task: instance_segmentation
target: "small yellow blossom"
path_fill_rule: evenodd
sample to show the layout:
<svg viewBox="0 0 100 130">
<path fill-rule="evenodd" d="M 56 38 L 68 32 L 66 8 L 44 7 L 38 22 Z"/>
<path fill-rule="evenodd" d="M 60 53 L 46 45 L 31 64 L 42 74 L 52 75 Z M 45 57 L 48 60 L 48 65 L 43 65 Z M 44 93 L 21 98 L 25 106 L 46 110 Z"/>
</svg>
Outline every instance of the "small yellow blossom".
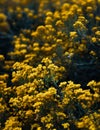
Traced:
<svg viewBox="0 0 100 130">
<path fill-rule="evenodd" d="M 46 16 L 52 17 L 53 15 L 54 14 L 50 11 L 48 11 L 47 13 L 46 11 Z"/>
<path fill-rule="evenodd" d="M 0 55 L 0 61 L 4 61 L 5 57 L 2 55 Z"/>
<path fill-rule="evenodd" d="M 57 90 L 53 87 L 51 87 L 47 90 L 50 91 L 51 94 L 56 94 L 57 92 Z"/>
<path fill-rule="evenodd" d="M 94 51 L 90 51 L 90 54 L 94 56 L 96 56 L 96 53 Z"/>
<path fill-rule="evenodd" d="M 53 127 L 53 124 L 49 123 L 48 124 L 47 123 L 45 127 L 49 129 Z"/>
<path fill-rule="evenodd" d="M 69 130 L 69 128 L 70 124 L 68 123 L 63 123 L 62 125 L 64 129 L 68 129 Z"/>
<path fill-rule="evenodd" d="M 47 25 L 51 25 L 53 21 L 52 17 L 48 16 L 47 16 L 45 20 L 45 24 Z"/>
<path fill-rule="evenodd" d="M 89 14 L 90 13 L 93 11 L 93 8 L 90 6 L 87 6 L 86 10 Z"/>
<path fill-rule="evenodd" d="M 3 13 L 0 13 L 0 22 L 5 21 L 7 20 L 7 16 Z"/>
<path fill-rule="evenodd" d="M 97 38 L 96 37 L 92 37 L 92 39 L 91 39 L 93 43 L 97 42 Z"/>
<path fill-rule="evenodd" d="M 45 27 L 41 25 L 42 26 L 38 26 L 36 32 L 37 30 L 37 33 L 41 34 L 45 32 Z"/>
<path fill-rule="evenodd" d="M 65 87 L 67 84 L 66 80 L 65 82 L 61 82 L 59 86 L 60 87 Z"/>
</svg>

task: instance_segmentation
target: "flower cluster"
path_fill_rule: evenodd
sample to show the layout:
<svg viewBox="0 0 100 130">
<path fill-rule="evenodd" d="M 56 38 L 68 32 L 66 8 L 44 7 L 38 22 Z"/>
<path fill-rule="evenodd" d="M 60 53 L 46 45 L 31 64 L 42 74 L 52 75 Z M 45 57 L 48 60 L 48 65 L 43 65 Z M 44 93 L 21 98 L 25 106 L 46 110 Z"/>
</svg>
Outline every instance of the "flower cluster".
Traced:
<svg viewBox="0 0 100 130">
<path fill-rule="evenodd" d="M 1 0 L 0 3 L 0 130 L 72 130 L 76 129 L 83 130 L 100 130 L 100 76 L 100 17 L 100 0 L 80 0 L 76 1 L 74 0 L 38 0 L 10 0 L 10 2 L 7 0 Z"/>
</svg>

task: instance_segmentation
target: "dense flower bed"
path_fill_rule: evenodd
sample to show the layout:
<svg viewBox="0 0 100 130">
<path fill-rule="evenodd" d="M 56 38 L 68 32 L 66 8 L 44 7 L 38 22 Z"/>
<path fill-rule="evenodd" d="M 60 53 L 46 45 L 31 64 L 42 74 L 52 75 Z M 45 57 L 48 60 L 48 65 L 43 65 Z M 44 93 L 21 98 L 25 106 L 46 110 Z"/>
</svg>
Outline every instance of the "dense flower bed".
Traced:
<svg viewBox="0 0 100 130">
<path fill-rule="evenodd" d="M 1 0 L 0 3 L 0 130 L 69 130 L 100 130 L 100 59 L 100 0 L 30 0 Z"/>
</svg>

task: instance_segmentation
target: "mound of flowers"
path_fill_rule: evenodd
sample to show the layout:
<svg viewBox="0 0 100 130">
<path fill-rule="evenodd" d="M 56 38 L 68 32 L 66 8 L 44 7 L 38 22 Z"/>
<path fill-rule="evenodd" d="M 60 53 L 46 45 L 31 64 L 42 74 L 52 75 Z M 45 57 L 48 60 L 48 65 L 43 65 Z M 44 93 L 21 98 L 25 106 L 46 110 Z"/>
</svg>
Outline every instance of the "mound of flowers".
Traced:
<svg viewBox="0 0 100 130">
<path fill-rule="evenodd" d="M 11 0 L 9 3 L 8 0 L 0 1 L 0 130 L 100 130 L 100 61 L 100 0 L 77 0 L 79 1 L 71 0 L 20 0 Z"/>
</svg>

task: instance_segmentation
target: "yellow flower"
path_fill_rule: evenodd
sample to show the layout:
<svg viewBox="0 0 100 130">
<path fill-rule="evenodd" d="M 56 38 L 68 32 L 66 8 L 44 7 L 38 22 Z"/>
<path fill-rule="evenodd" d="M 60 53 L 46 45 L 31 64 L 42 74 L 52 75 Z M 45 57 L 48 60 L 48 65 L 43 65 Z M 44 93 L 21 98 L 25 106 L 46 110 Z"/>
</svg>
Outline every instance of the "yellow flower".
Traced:
<svg viewBox="0 0 100 130">
<path fill-rule="evenodd" d="M 21 13 L 19 13 L 18 15 L 17 13 L 17 18 L 20 19 L 23 17 Z"/>
<path fill-rule="evenodd" d="M 96 93 L 93 95 L 94 99 L 99 99 L 100 97 L 100 95 Z"/>
<path fill-rule="evenodd" d="M 86 30 L 86 28 L 84 24 L 80 21 L 76 21 L 73 25 L 75 29 L 80 29 L 78 30 L 82 29 L 80 30 Z"/>
<path fill-rule="evenodd" d="M 4 61 L 5 57 L 2 55 L 0 55 L 0 61 Z"/>
<path fill-rule="evenodd" d="M 97 42 L 97 38 L 96 37 L 92 37 L 91 39 L 93 43 Z"/>
<path fill-rule="evenodd" d="M 83 15 L 83 13 L 82 8 L 78 8 L 77 11 L 78 16 L 79 15 Z"/>
<path fill-rule="evenodd" d="M 84 122 L 78 122 L 77 125 L 78 128 L 84 128 L 84 124 L 85 126 Z"/>
<path fill-rule="evenodd" d="M 40 108 L 43 103 L 41 102 L 37 102 L 32 106 L 35 108 Z"/>
<path fill-rule="evenodd" d="M 53 16 L 53 12 L 49 11 L 47 12 L 46 13 L 47 18 L 48 17 L 52 17 Z"/>
<path fill-rule="evenodd" d="M 63 105 L 67 105 L 70 101 L 71 100 L 67 97 L 65 97 L 62 101 Z"/>
<path fill-rule="evenodd" d="M 96 21 L 100 22 L 100 16 L 97 16 L 95 17 Z"/>
<path fill-rule="evenodd" d="M 33 50 L 35 52 L 37 52 L 41 49 L 38 47 L 34 47 Z"/>
<path fill-rule="evenodd" d="M 39 127 L 35 130 L 43 130 L 41 129 L 43 128 Z"/>
<path fill-rule="evenodd" d="M 86 85 L 91 87 L 93 86 L 96 86 L 96 81 L 93 80 L 91 81 Z"/>
<path fill-rule="evenodd" d="M 78 22 L 79 21 L 85 24 L 88 23 L 87 19 L 83 16 L 79 16 L 78 18 Z"/>
<path fill-rule="evenodd" d="M 32 19 L 33 17 L 34 19 L 34 15 L 32 11 L 30 11 L 27 15 L 28 17 Z"/>
<path fill-rule="evenodd" d="M 64 27 L 64 23 L 60 20 L 59 19 L 56 23 L 56 26 L 59 27 Z"/>
<path fill-rule="evenodd" d="M 11 116 L 11 118 L 10 116 L 6 122 L 5 121 L 5 126 L 4 130 L 14 130 L 12 129 L 17 130 L 22 130 L 21 126 L 21 122 L 19 122 L 17 117 L 13 116 Z"/>
<path fill-rule="evenodd" d="M 90 51 L 90 53 L 92 56 L 96 56 L 96 53 L 94 51 Z"/>
<path fill-rule="evenodd" d="M 28 112 L 27 110 L 25 116 L 26 114 L 26 118 L 29 117 L 31 117 L 33 115 L 33 111 L 32 110 L 28 110 Z"/>
<path fill-rule="evenodd" d="M 64 11 L 69 9 L 70 8 L 70 4 L 66 2 L 66 4 L 65 2 L 62 6 L 62 10 Z"/>
<path fill-rule="evenodd" d="M 60 87 L 65 87 L 67 84 L 66 80 L 65 82 L 60 82 L 59 88 Z"/>
<path fill-rule="evenodd" d="M 45 32 L 45 26 L 41 25 L 42 26 L 38 26 L 36 30 L 38 34 L 41 34 Z"/>
<path fill-rule="evenodd" d="M 2 19 L 0 19 L 0 32 L 4 33 L 5 34 L 9 32 L 10 31 L 10 27 L 7 21 L 2 21 Z"/>
<path fill-rule="evenodd" d="M 47 25 L 51 25 L 53 21 L 52 17 L 48 16 L 47 16 L 45 20 L 45 24 Z"/>
<path fill-rule="evenodd" d="M 59 11 L 55 11 L 54 14 L 54 19 L 60 19 L 60 15 Z"/>
<path fill-rule="evenodd" d="M 95 34 L 95 35 L 100 37 L 100 31 L 96 31 Z"/>
<path fill-rule="evenodd" d="M 79 51 L 82 52 L 86 50 L 86 45 L 84 44 L 80 44 L 78 48 Z"/>
<path fill-rule="evenodd" d="M 56 114 L 57 114 L 58 119 L 63 120 L 67 117 L 65 113 L 61 112 L 57 112 Z"/>
<path fill-rule="evenodd" d="M 53 95 L 57 93 L 57 90 L 53 87 L 51 87 L 47 90 L 50 91 L 51 94 Z"/>
<path fill-rule="evenodd" d="M 68 129 L 69 130 L 69 128 L 70 124 L 68 123 L 63 123 L 62 125 L 64 129 Z"/>
<path fill-rule="evenodd" d="M 48 123 L 44 126 L 49 129 L 53 127 L 53 124 L 52 123 Z"/>
<path fill-rule="evenodd" d="M 33 129 L 36 129 L 36 130 L 41 130 L 41 129 L 38 129 L 39 128 L 39 124 L 35 123 L 31 125 L 31 129 L 33 130 Z M 36 128 L 37 128 L 37 129 Z"/>
<path fill-rule="evenodd" d="M 33 45 L 33 47 L 38 47 L 39 45 L 39 43 L 38 42 L 34 42 Z"/>
<path fill-rule="evenodd" d="M 43 58 L 42 61 L 42 63 L 45 63 L 47 65 L 52 63 L 52 61 L 47 57 L 48 58 Z"/>
<path fill-rule="evenodd" d="M 90 13 L 93 11 L 93 8 L 90 6 L 87 6 L 86 10 L 89 14 Z"/>
<path fill-rule="evenodd" d="M 73 31 L 74 32 L 70 32 L 70 36 L 72 40 L 78 37 L 77 32 Z"/>
<path fill-rule="evenodd" d="M 3 13 L 0 13 L 0 22 L 3 22 L 7 20 L 7 16 Z"/>
</svg>

